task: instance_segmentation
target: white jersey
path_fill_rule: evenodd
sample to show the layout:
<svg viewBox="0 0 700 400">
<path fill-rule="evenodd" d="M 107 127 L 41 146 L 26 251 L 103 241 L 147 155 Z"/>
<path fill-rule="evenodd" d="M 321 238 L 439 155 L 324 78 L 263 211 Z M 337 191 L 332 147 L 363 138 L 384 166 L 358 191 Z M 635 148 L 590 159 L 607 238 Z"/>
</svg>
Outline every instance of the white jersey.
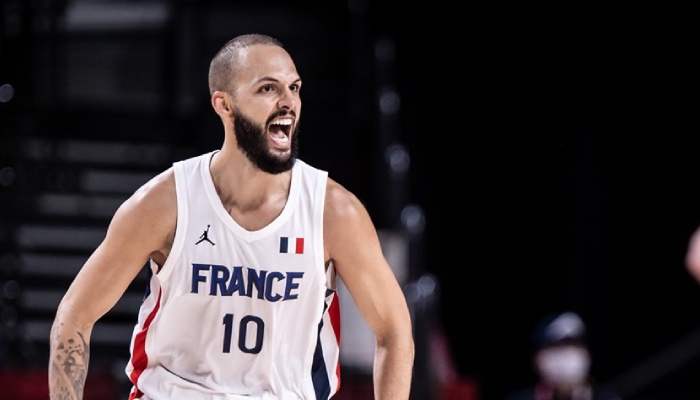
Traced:
<svg viewBox="0 0 700 400">
<path fill-rule="evenodd" d="M 339 347 L 340 315 L 333 268 L 327 272 L 324 265 L 323 232 L 323 215 L 327 173 L 298 160 L 293 167 L 288 200 L 280 215 L 268 225 L 258 231 L 248 231 L 236 223 L 223 206 L 215 188 L 209 169 L 212 152 L 173 164 L 177 196 L 177 227 L 171 251 L 161 270 L 151 261 L 149 286 L 139 312 L 130 347 L 131 357 L 125 370 L 133 385 L 130 400 L 175 400 L 328 399 L 337 392 L 340 382 Z"/>
</svg>

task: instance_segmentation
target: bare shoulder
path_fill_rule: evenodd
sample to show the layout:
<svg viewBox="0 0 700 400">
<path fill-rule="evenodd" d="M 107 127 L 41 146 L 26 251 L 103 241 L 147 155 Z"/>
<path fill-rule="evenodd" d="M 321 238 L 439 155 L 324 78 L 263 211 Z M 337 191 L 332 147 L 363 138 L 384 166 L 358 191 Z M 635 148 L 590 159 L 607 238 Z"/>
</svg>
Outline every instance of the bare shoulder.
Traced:
<svg viewBox="0 0 700 400">
<path fill-rule="evenodd" d="M 328 224 L 349 223 L 358 218 L 362 218 L 366 216 L 366 210 L 364 204 L 358 199 L 356 195 L 330 177 L 327 181 L 324 221 L 328 228 Z"/>
<path fill-rule="evenodd" d="M 162 218 L 177 212 L 177 204 L 175 183 L 173 170 L 170 168 L 152 178 L 134 192 L 124 205 L 129 211 L 146 216 Z"/>
<path fill-rule="evenodd" d="M 176 207 L 177 201 L 175 194 L 175 175 L 171 167 L 155 176 L 136 190 L 131 196 L 128 201 L 132 202 L 140 207 L 152 212 L 165 211 L 160 209 L 167 208 Z"/>
<path fill-rule="evenodd" d="M 377 242 L 377 234 L 373 223 L 365 206 L 356 195 L 337 182 L 328 178 L 324 214 L 324 241 L 326 252 L 326 259 L 336 259 L 336 266 L 339 257 L 345 258 L 357 249 L 370 247 Z"/>
<path fill-rule="evenodd" d="M 174 236 L 177 217 L 177 202 L 174 175 L 172 167 L 155 176 L 135 191 L 117 210 L 110 226 L 110 230 L 123 235 L 127 235 L 132 242 L 136 242 L 149 247 L 153 251 L 161 251 L 166 248 Z"/>
</svg>

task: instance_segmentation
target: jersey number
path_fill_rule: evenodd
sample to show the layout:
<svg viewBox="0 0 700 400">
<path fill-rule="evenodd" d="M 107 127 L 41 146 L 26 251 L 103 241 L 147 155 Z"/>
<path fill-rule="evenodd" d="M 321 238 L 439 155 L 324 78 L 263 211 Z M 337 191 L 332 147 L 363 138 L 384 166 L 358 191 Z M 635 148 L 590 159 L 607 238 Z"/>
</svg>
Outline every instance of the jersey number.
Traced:
<svg viewBox="0 0 700 400">
<path fill-rule="evenodd" d="M 261 351 L 264 331 L 264 322 L 258 317 L 247 315 L 240 320 L 238 331 L 238 348 L 245 353 L 256 354 Z M 226 314 L 223 319 L 224 331 L 223 353 L 230 353 L 231 349 L 232 337 L 234 326 L 234 314 Z"/>
</svg>

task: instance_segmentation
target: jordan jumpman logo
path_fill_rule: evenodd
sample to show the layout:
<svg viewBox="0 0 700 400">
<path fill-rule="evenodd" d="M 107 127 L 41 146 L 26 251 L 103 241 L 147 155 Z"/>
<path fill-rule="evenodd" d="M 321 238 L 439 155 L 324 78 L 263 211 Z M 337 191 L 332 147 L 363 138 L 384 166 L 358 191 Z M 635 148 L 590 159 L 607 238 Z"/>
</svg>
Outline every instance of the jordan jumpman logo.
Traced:
<svg viewBox="0 0 700 400">
<path fill-rule="evenodd" d="M 208 238 L 208 233 L 210 226 L 208 224 L 206 229 L 200 237 L 200 240 L 195 243 L 197 245 L 203 241 L 207 241 L 208 242 L 212 245 L 216 245 Z"/>
</svg>

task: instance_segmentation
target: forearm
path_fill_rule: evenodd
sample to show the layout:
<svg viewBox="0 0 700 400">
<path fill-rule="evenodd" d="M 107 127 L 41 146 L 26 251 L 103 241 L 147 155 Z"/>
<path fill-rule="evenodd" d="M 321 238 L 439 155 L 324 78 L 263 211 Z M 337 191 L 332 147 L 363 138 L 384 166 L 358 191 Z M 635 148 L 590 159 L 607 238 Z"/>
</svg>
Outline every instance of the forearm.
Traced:
<svg viewBox="0 0 700 400">
<path fill-rule="evenodd" d="M 373 378 L 374 382 L 374 392 L 375 400 L 407 400 L 410 396 L 414 357 L 414 352 L 413 343 L 402 345 L 394 345 L 393 348 L 378 345 L 375 354 Z"/>
<path fill-rule="evenodd" d="M 53 324 L 50 336 L 49 377 L 50 400 L 82 400 L 84 388 L 88 370 L 90 352 L 89 347 L 90 331 L 83 332 L 73 325 L 68 324 L 57 318 Z"/>
</svg>

